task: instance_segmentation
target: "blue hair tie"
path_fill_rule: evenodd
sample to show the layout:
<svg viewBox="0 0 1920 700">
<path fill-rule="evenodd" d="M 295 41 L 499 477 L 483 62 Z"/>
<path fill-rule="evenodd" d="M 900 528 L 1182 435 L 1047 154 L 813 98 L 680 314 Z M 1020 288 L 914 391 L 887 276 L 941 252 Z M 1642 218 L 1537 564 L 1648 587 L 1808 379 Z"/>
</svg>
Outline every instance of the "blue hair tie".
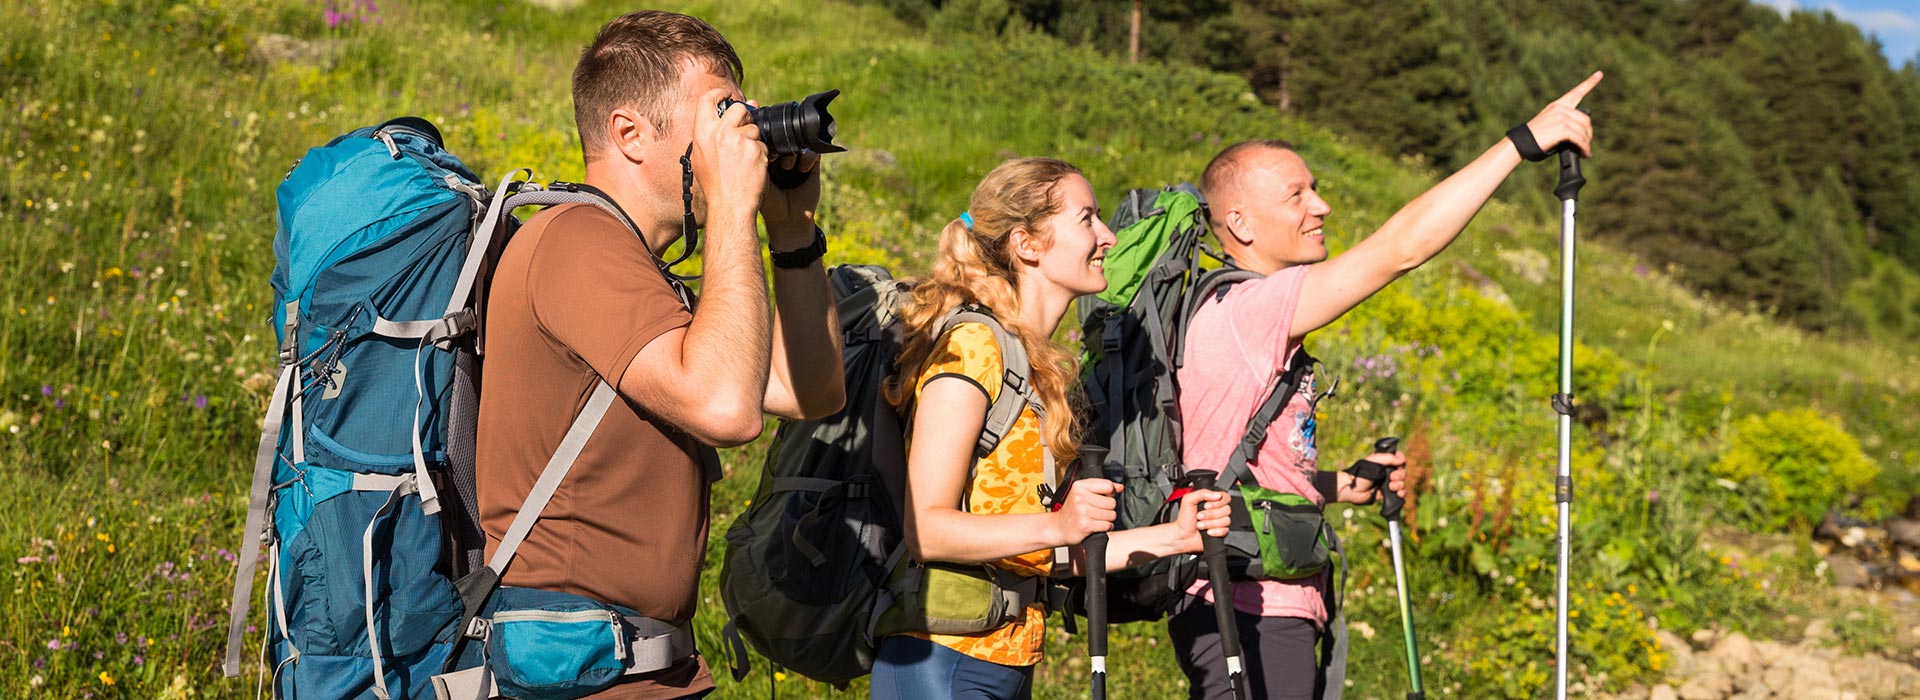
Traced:
<svg viewBox="0 0 1920 700">
<path fill-rule="evenodd" d="M 960 220 L 966 228 L 970 231 L 974 228 L 974 222 L 969 212 L 962 212 L 959 216 Z"/>
</svg>

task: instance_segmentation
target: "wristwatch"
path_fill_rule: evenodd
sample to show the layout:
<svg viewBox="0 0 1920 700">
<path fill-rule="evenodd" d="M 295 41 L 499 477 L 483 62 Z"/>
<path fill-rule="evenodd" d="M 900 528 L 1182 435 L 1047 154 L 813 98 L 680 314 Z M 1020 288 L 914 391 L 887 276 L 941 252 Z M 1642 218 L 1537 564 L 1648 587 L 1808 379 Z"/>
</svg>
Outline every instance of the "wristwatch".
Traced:
<svg viewBox="0 0 1920 700">
<path fill-rule="evenodd" d="M 775 267 L 787 269 L 805 269 L 817 260 L 821 259 L 826 251 L 826 240 L 823 230 L 815 223 L 813 240 L 807 245 L 799 249 L 787 251 L 770 250 L 771 261 Z"/>
</svg>

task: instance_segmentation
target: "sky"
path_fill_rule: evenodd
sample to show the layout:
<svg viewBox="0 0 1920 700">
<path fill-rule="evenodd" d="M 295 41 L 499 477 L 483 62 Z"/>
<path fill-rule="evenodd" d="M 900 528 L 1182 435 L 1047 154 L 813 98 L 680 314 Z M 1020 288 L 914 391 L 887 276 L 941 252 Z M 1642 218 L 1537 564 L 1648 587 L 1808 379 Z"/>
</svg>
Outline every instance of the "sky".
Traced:
<svg viewBox="0 0 1920 700">
<path fill-rule="evenodd" d="M 1878 37 L 1883 45 L 1883 52 L 1893 66 L 1897 68 L 1920 55 L 1920 0 L 1764 0 L 1765 3 L 1784 13 L 1793 8 L 1829 10 L 1840 18 L 1861 28 L 1864 33 Z"/>
</svg>

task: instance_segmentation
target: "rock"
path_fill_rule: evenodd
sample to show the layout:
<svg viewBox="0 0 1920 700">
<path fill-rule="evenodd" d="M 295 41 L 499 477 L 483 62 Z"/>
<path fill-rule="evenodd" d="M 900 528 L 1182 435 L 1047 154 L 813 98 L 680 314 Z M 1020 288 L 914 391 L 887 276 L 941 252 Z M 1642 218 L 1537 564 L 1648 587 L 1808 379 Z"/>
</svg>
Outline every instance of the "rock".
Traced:
<svg viewBox="0 0 1920 700">
<path fill-rule="evenodd" d="M 337 50 L 336 42 L 321 40 L 305 40 L 282 34 L 265 33 L 256 37 L 249 51 L 249 56 L 255 61 L 266 64 L 303 63 L 330 65 Z"/>
<path fill-rule="evenodd" d="M 1688 643 L 1668 630 L 1660 630 L 1655 633 L 1656 641 L 1669 658 L 1668 675 L 1674 678 L 1690 678 L 1696 672 L 1695 653 Z"/>
<path fill-rule="evenodd" d="M 1833 670 L 1840 689 L 1848 691 L 1859 691 L 1870 697 L 1884 697 L 1891 694 L 1890 689 L 1885 692 L 1877 692 L 1879 687 L 1867 687 L 1882 685 L 1875 682 L 1878 669 L 1866 659 L 1850 659 L 1833 664 Z M 1890 682 L 1894 680 L 1889 677 L 1886 681 Z"/>
<path fill-rule="evenodd" d="M 1776 642 L 1764 640 L 1753 643 L 1762 666 L 1770 667 L 1776 664 L 1788 647 Z"/>
<path fill-rule="evenodd" d="M 1743 691 L 1733 697 L 1733 700 L 1770 700 L 1775 697 L 1772 689 L 1764 683 L 1759 681 L 1752 681 Z"/>
<path fill-rule="evenodd" d="M 1716 632 L 1710 628 L 1702 628 L 1695 631 L 1690 638 L 1695 647 L 1704 648 L 1711 645 L 1717 638 Z"/>
<path fill-rule="evenodd" d="M 1920 548 L 1920 520 L 1905 518 L 1896 518 L 1886 522 L 1885 527 L 1890 538 L 1896 543 L 1904 546 Z"/>
<path fill-rule="evenodd" d="M 1760 683 L 1768 687 L 1776 689 L 1783 689 L 1791 685 L 1794 675 L 1794 668 L 1790 665 L 1783 663 L 1769 668 L 1763 673 Z"/>
<path fill-rule="evenodd" d="M 1870 539 L 1866 528 L 1856 527 L 1845 528 L 1839 542 L 1847 548 L 1856 548 L 1865 543 Z"/>
<path fill-rule="evenodd" d="M 1732 680 L 1727 674 L 1718 670 L 1712 670 L 1700 673 L 1680 687 L 1677 693 L 1682 700 L 1723 700 L 1734 691 Z"/>
<path fill-rule="evenodd" d="M 1825 640 L 1832 637 L 1831 629 L 1829 623 L 1823 619 L 1814 619 L 1808 623 L 1804 629 L 1803 634 L 1804 641 L 1808 642 Z"/>
<path fill-rule="evenodd" d="M 1871 583 L 1871 577 L 1865 565 L 1849 556 L 1834 554 L 1824 558 L 1832 577 L 1833 585 L 1839 588 L 1867 588 Z"/>
<path fill-rule="evenodd" d="M 850 165 L 857 165 L 869 170 L 880 171 L 893 171 L 899 167 L 899 162 L 896 156 L 890 152 L 885 150 L 872 148 L 860 148 L 849 151 L 841 160 Z"/>
<path fill-rule="evenodd" d="M 1759 658 L 1752 642 L 1743 633 L 1733 632 L 1718 642 L 1707 652 L 1717 658 L 1727 673 L 1734 678 L 1746 678 L 1761 670 Z"/>
<path fill-rule="evenodd" d="M 1807 654 L 1798 654 L 1782 661 L 1782 665 L 1790 667 L 1792 671 L 1791 681 L 1785 685 L 1769 685 L 1777 688 L 1786 698 L 1812 700 L 1839 700 L 1839 682 L 1834 676 L 1831 663 L 1823 659 Z"/>
<path fill-rule="evenodd" d="M 1671 686 L 1664 683 L 1655 686 L 1652 691 L 1649 700 L 1680 700 L 1679 693 Z"/>
</svg>

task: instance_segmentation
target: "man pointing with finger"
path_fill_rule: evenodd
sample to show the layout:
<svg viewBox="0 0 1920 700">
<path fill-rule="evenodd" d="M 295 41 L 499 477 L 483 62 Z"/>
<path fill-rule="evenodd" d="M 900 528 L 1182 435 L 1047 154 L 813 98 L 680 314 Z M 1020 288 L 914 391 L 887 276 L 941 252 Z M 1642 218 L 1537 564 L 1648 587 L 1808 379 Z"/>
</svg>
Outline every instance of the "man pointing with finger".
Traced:
<svg viewBox="0 0 1920 700">
<path fill-rule="evenodd" d="M 1576 110 L 1580 101 L 1604 76 L 1596 72 L 1469 164 L 1397 211 L 1380 229 L 1339 256 L 1329 259 L 1321 227 L 1333 209 L 1316 193 L 1317 182 L 1303 159 L 1285 141 L 1246 141 L 1227 147 L 1210 162 L 1201 179 L 1212 230 L 1233 265 L 1265 276 L 1236 284 L 1200 305 L 1187 330 L 1186 363 L 1177 370 L 1185 462 L 1188 468 L 1217 469 L 1225 464 L 1276 377 L 1310 358 L 1300 351 L 1306 335 L 1333 322 L 1391 282 L 1444 251 L 1520 162 L 1564 145 L 1590 156 L 1593 131 L 1588 116 Z M 1307 700 L 1337 695 L 1340 688 L 1329 688 L 1316 650 L 1327 631 L 1327 576 L 1324 572 L 1304 578 L 1239 583 L 1231 601 L 1246 661 L 1245 684 L 1253 698 Z M 1250 466 L 1251 480 L 1268 489 L 1298 494 L 1324 506 L 1328 502 L 1370 503 L 1376 486 L 1345 473 L 1319 471 L 1314 406 L 1321 393 L 1307 367 Z M 1227 700 L 1231 697 L 1211 593 L 1200 580 L 1176 608 L 1168 628 L 1194 700 Z M 1372 454 L 1367 460 L 1396 468 L 1406 463 L 1399 454 Z M 1404 469 L 1395 469 L 1388 486 L 1404 496 Z"/>
</svg>

